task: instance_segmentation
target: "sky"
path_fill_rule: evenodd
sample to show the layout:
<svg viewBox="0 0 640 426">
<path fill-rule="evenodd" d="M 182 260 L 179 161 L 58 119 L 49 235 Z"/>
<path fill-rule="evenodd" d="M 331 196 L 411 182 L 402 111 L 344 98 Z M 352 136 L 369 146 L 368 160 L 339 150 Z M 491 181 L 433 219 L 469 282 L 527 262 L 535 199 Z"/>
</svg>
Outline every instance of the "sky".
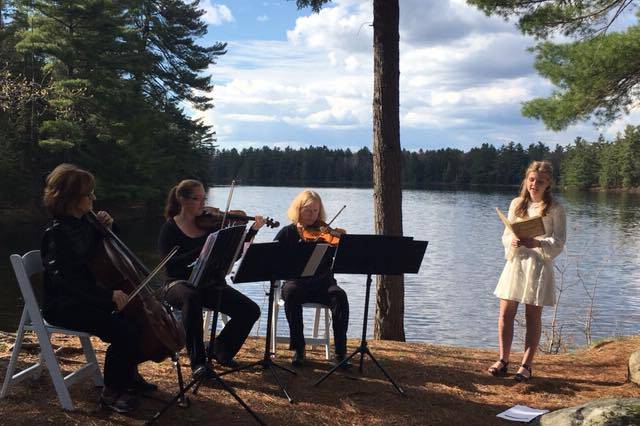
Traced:
<svg viewBox="0 0 640 426">
<path fill-rule="evenodd" d="M 219 149 L 258 147 L 293 147 L 321 146 L 355 150 L 372 146 L 373 32 L 372 0 L 334 0 L 316 14 L 309 9 L 298 10 L 294 0 L 200 0 L 209 31 L 199 44 L 227 42 L 227 53 L 209 68 L 215 86 L 211 94 L 216 108 L 203 112 L 186 110 L 214 127 Z M 429 150 L 450 147 L 467 151 L 484 143 L 500 146 L 511 141 L 527 146 L 540 141 L 553 148 L 556 144 L 567 145 L 579 136 L 594 141 L 601 133 L 610 140 L 627 125 L 637 123 L 640 115 L 636 112 L 604 127 L 596 127 L 590 122 L 581 122 L 562 132 L 549 132 L 541 121 L 523 117 L 520 112 L 523 101 L 550 95 L 554 86 L 537 75 L 533 67 L 534 55 L 526 50 L 534 44 L 534 40 L 521 34 L 513 23 L 498 17 L 488 17 L 462 0 L 400 0 L 400 134 L 402 148 L 410 150 Z M 618 21 L 624 25 L 634 21 L 634 16 L 629 14 Z"/>
</svg>

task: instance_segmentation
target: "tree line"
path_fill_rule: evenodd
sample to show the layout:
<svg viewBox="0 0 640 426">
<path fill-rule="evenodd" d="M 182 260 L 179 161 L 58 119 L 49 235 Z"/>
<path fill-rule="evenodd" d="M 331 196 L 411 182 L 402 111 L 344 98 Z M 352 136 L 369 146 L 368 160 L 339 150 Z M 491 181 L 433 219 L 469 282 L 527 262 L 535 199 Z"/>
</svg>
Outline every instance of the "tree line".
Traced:
<svg viewBox="0 0 640 426">
<path fill-rule="evenodd" d="M 419 188 L 437 185 L 483 185 L 492 186 L 520 184 L 527 165 L 534 160 L 547 160 L 553 163 L 556 182 L 565 187 L 584 189 L 598 187 L 607 189 L 632 188 L 640 186 L 640 127 L 629 126 L 612 141 L 606 141 L 601 136 L 597 141 L 589 142 L 581 138 L 566 146 L 556 145 L 553 149 L 541 142 L 524 147 L 521 143 L 510 142 L 497 148 L 487 142 L 466 152 L 458 149 L 448 148 L 434 150 L 402 151 L 402 183 L 404 187 Z M 366 147 L 354 152 L 349 149 L 330 149 L 325 146 L 296 149 L 265 147 L 260 148 L 236 149 L 216 149 L 212 162 L 212 183 L 228 184 L 233 178 L 251 184 L 276 185 L 308 185 L 313 184 L 370 186 L 372 182 L 372 152 Z"/>
<path fill-rule="evenodd" d="M 0 202 L 27 202 L 40 194 L 44 175 L 61 161 L 72 162 L 93 171 L 97 178 L 97 194 L 102 199 L 133 199 L 143 202 L 164 196 L 169 186 L 182 176 L 196 176 L 207 181 L 210 157 L 213 153 L 214 133 L 210 127 L 192 119 L 184 112 L 184 105 L 204 111 L 212 106 L 208 96 L 201 94 L 210 92 L 212 83 L 206 71 L 226 49 L 224 42 L 202 47 L 194 41 L 206 34 L 207 27 L 197 3 L 168 0 L 62 0 L 0 0 L 0 184 Z"/>
</svg>

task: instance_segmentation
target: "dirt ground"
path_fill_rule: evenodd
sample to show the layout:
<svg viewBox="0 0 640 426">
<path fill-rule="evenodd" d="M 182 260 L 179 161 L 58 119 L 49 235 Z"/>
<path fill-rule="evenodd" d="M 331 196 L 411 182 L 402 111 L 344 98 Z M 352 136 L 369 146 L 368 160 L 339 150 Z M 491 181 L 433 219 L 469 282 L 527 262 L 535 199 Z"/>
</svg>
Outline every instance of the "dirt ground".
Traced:
<svg viewBox="0 0 640 426">
<path fill-rule="evenodd" d="M 365 357 L 363 375 L 359 374 L 357 365 L 348 372 L 336 373 L 317 387 L 313 383 L 331 367 L 322 350 L 308 351 L 308 363 L 294 376 L 279 370 L 279 377 L 295 401 L 291 405 L 280 391 L 270 371 L 257 368 L 223 377 L 246 403 L 269 425 L 504 425 L 511 423 L 495 418 L 496 414 L 516 404 L 552 410 L 576 405 L 601 397 L 640 397 L 640 388 L 627 381 L 627 361 L 630 354 L 640 348 L 640 337 L 627 337 L 604 342 L 593 348 L 560 355 L 539 355 L 533 367 L 533 378 L 524 384 L 513 381 L 519 354 L 513 354 L 508 378 L 493 378 L 485 370 L 497 358 L 496 351 L 425 344 L 373 341 L 368 344 L 375 357 L 408 394 L 402 397 L 369 358 Z M 15 425 L 66 424 L 99 425 L 136 425 L 145 423 L 179 389 L 171 361 L 158 364 L 149 362 L 142 364 L 140 370 L 144 377 L 158 385 L 160 391 L 142 401 L 141 407 L 132 414 L 122 415 L 100 409 L 97 404 L 100 391 L 89 382 L 76 383 L 70 390 L 77 411 L 67 412 L 60 408 L 50 379 L 46 372 L 37 380 L 26 380 L 11 387 L 9 396 L 0 402 L 0 424 Z M 206 382 L 196 395 L 189 393 L 190 408 L 172 407 L 155 423 L 161 425 L 188 424 L 206 425 L 221 424 L 226 426 L 256 424 L 246 411 L 215 382 Z M 77 368 L 82 355 L 77 338 L 54 338 L 54 343 L 64 347 L 59 354 L 62 368 L 67 372 Z M 250 338 L 237 358 L 243 364 L 262 358 L 264 339 Z M 0 378 L 4 378 L 14 337 L 6 333 L 0 336 Z M 290 368 L 290 355 L 284 346 L 279 346 L 277 362 Z M 37 346 L 21 353 L 21 366 L 37 358 Z M 95 338 L 94 345 L 100 362 L 104 359 L 106 346 Z M 183 356 L 183 372 L 189 377 L 188 360 Z M 349 340 L 349 350 L 355 349 L 359 341 Z"/>
</svg>

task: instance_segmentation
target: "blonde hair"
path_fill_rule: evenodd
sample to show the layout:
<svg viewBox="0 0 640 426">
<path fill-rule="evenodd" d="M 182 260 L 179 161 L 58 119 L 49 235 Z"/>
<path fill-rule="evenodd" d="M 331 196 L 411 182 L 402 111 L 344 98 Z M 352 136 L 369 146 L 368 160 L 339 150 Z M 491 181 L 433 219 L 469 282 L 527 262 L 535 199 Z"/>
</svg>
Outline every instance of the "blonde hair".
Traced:
<svg viewBox="0 0 640 426">
<path fill-rule="evenodd" d="M 48 211 L 54 216 L 67 214 L 72 204 L 78 203 L 80 199 L 93 189 L 95 184 L 95 178 L 91 173 L 72 164 L 63 163 L 59 165 L 47 176 L 43 193 L 43 202 Z"/>
<path fill-rule="evenodd" d="M 527 179 L 530 173 L 535 172 L 546 175 L 550 183 L 543 195 L 541 216 L 545 216 L 551 206 L 553 201 L 552 196 L 551 189 L 553 181 L 553 167 L 551 163 L 547 161 L 533 161 L 528 167 L 525 172 L 521 187 L 519 196 L 520 200 L 515 209 L 515 216 L 523 218 L 527 217 L 528 204 L 532 202 L 529 192 L 527 189 Z"/>
<path fill-rule="evenodd" d="M 326 213 L 321 198 L 318 193 L 310 189 L 305 189 L 296 196 L 291 203 L 287 211 L 287 217 L 294 223 L 299 223 L 300 215 L 300 210 L 304 207 L 316 201 L 319 203 L 319 212 L 318 221 L 326 221 Z"/>
<path fill-rule="evenodd" d="M 204 185 L 200 181 L 191 179 L 186 179 L 181 181 L 176 185 L 171 188 L 167 197 L 164 215 L 166 219 L 172 218 L 180 213 L 182 207 L 178 199 L 179 196 L 185 198 L 192 195 L 193 189 L 199 186 L 204 188 Z"/>
</svg>

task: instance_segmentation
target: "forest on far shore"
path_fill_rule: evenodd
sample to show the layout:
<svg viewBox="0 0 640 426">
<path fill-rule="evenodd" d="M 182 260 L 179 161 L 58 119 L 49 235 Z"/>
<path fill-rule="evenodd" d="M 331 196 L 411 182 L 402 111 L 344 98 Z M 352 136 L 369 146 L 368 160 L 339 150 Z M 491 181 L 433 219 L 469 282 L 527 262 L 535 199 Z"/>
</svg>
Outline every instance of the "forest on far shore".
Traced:
<svg viewBox="0 0 640 426">
<path fill-rule="evenodd" d="M 498 147 L 485 143 L 466 152 L 451 148 L 402 152 L 402 185 L 407 188 L 425 188 L 438 185 L 478 185 L 495 186 L 520 184 L 527 165 L 534 160 L 548 160 L 554 165 L 555 181 L 562 187 L 581 189 L 601 188 L 606 189 L 628 189 L 640 186 L 640 127 L 629 126 L 612 141 L 607 141 L 602 137 L 592 143 L 578 137 L 573 143 L 566 146 L 556 145 L 553 149 L 540 142 L 525 147 L 518 143 L 511 142 Z M 330 149 L 324 146 L 295 149 L 289 148 L 281 149 L 266 147 L 261 148 L 235 149 L 216 149 L 210 172 L 214 184 L 229 184 L 233 178 L 249 184 L 278 185 L 306 185 L 313 184 L 370 186 L 372 177 L 372 152 L 366 147 L 354 152 L 349 149 Z"/>
</svg>

